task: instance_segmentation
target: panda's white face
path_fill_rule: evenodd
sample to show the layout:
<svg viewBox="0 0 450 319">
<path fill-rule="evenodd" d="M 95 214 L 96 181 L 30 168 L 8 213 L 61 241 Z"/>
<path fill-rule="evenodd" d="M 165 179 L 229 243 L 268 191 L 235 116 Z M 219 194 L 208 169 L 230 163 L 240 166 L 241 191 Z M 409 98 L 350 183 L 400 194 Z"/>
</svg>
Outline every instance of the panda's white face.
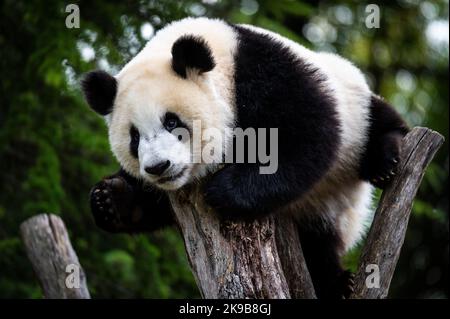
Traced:
<svg viewBox="0 0 450 319">
<path fill-rule="evenodd" d="M 207 75 L 198 75 L 192 74 L 186 78 L 179 77 L 172 71 L 169 59 L 163 57 L 156 59 L 146 60 L 129 67 L 117 76 L 118 89 L 112 112 L 106 116 L 109 129 L 109 138 L 112 150 L 114 154 L 124 169 L 132 175 L 145 180 L 164 190 L 172 190 L 177 189 L 193 180 L 201 177 L 214 168 L 213 164 L 193 163 L 192 140 L 193 121 L 200 121 L 202 131 L 212 128 L 222 130 L 230 125 L 232 121 L 232 113 L 231 108 L 221 97 L 216 94 L 213 82 L 209 80 Z M 216 154 L 218 161 L 222 159 L 222 154 Z M 210 146 L 212 141 L 201 141 L 202 144 L 207 142 Z M 179 132 L 189 134 L 188 138 Z M 216 149 L 221 149 L 222 145 L 217 145 Z"/>
<path fill-rule="evenodd" d="M 113 151 L 125 169 L 134 175 L 142 178 L 164 189 L 175 189 L 181 187 L 188 181 L 193 167 L 189 165 L 191 161 L 189 141 L 180 140 L 174 131 L 178 128 L 187 126 L 180 117 L 175 113 L 168 111 L 169 107 L 160 104 L 139 84 L 137 88 L 132 88 L 130 93 L 123 100 L 125 107 L 117 112 L 122 114 L 116 116 L 122 120 L 114 121 L 114 113 L 110 128 L 110 141 Z M 120 122 L 126 117 L 126 122 Z M 128 125 L 128 132 L 124 132 Z M 118 135 L 114 132 L 123 132 Z M 124 150 L 124 144 L 128 144 Z"/>
<path fill-rule="evenodd" d="M 222 21 L 206 19 L 186 19 L 160 30 L 138 55 L 137 55 L 114 77 L 103 71 L 95 71 L 88 73 L 82 83 L 86 99 L 91 108 L 105 118 L 109 129 L 109 139 L 112 151 L 124 170 L 134 177 L 151 183 L 164 190 L 175 190 L 192 181 L 197 180 L 216 169 L 233 138 L 225 133 L 220 139 L 208 138 L 213 130 L 223 132 L 233 127 L 235 122 L 234 95 L 234 56 L 237 40 L 231 27 Z M 202 162 L 205 145 L 214 149 L 213 156 L 209 156 L 207 163 Z M 179 129 L 188 134 L 188 138 L 179 138 Z"/>
</svg>

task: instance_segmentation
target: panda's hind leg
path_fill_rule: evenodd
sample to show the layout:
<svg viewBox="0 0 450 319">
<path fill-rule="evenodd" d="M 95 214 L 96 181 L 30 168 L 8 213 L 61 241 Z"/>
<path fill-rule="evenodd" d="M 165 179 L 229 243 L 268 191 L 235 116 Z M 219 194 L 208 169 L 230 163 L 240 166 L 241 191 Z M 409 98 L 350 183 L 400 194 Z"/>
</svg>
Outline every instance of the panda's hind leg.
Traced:
<svg viewBox="0 0 450 319">
<path fill-rule="evenodd" d="M 340 253 L 344 247 L 338 230 L 324 220 L 306 222 L 299 222 L 299 234 L 303 252 L 313 283 L 318 298 L 325 299 L 339 299 L 348 298 L 353 290 L 353 273 L 343 269 L 340 260 Z"/>
</svg>

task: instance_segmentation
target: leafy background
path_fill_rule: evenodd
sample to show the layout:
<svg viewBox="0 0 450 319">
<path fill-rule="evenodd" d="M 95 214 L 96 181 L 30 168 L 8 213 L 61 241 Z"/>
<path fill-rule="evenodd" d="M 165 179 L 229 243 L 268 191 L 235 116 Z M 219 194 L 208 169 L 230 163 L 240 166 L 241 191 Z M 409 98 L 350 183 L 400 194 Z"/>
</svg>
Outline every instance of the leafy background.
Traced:
<svg viewBox="0 0 450 319">
<path fill-rule="evenodd" d="M 188 16 L 206 16 L 223 18 L 231 22 L 249 23 L 273 30 L 313 49 L 336 52 L 351 60 L 364 70 L 374 91 L 386 97 L 404 116 L 411 126 L 422 125 L 437 130 L 448 139 L 448 0 L 434 1 L 404 0 L 377 2 L 382 12 L 380 29 L 367 29 L 364 24 L 366 6 L 358 1 L 318 1 L 270 0 L 136 1 L 71 1 L 79 5 L 81 16 L 81 29 L 69 29 L 65 27 L 67 1 L 25 1 L 3 0 L 0 5 L 0 70 L 3 75 L 0 84 L 0 298 L 41 298 L 42 294 L 20 240 L 18 232 L 20 223 L 29 217 L 42 212 L 51 212 L 61 215 L 69 230 L 71 239 L 87 274 L 90 291 L 94 298 L 165 298 L 200 297 L 187 263 L 181 239 L 175 230 L 169 229 L 152 234 L 133 236 L 107 234 L 96 228 L 89 213 L 87 195 L 93 183 L 118 168 L 109 149 L 104 122 L 91 112 L 82 100 L 79 85 L 80 76 L 89 69 L 100 68 L 114 73 L 137 53 L 156 31 L 171 21 Z M 448 298 L 448 145 L 447 141 L 427 171 L 416 200 L 405 243 L 391 289 L 391 298 Z M 346 256 L 347 267 L 354 268 L 359 251 L 359 247 Z"/>
</svg>

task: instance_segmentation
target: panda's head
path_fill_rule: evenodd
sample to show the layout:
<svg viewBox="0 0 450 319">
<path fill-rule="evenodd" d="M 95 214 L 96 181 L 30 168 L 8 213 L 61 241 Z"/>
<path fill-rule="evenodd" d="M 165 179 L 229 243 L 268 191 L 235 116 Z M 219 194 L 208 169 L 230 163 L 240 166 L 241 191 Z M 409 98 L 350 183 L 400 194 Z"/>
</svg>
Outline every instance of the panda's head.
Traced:
<svg viewBox="0 0 450 319">
<path fill-rule="evenodd" d="M 87 101 L 93 110 L 105 117 L 109 130 L 109 140 L 113 152 L 123 168 L 130 174 L 153 184 L 162 189 L 171 190 L 177 189 L 190 182 L 203 176 L 213 165 L 194 162 L 192 148 L 194 123 L 200 123 L 202 132 L 211 128 L 222 130 L 229 126 L 232 121 L 231 106 L 217 93 L 218 89 L 211 78 L 215 64 L 214 57 L 207 43 L 201 38 L 193 36 L 182 36 L 175 41 L 168 53 L 160 52 L 153 54 L 141 54 L 135 57 L 115 78 L 104 71 L 95 71 L 88 73 L 81 84 Z M 217 163 L 224 156 L 217 151 Z M 223 141 L 219 141 L 216 150 L 222 149 Z M 215 142 L 200 140 L 202 144 Z"/>
</svg>

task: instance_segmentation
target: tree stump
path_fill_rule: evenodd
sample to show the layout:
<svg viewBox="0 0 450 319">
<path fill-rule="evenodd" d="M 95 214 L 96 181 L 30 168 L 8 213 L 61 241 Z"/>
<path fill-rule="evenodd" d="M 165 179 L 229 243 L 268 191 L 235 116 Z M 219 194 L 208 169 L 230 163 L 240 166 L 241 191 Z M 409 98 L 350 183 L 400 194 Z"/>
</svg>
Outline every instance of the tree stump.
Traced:
<svg viewBox="0 0 450 319">
<path fill-rule="evenodd" d="M 26 249 L 27 255 L 40 282 L 45 298 L 52 299 L 89 299 L 90 295 L 87 287 L 85 274 L 80 264 L 77 256 L 71 244 L 64 224 L 60 217 L 50 214 L 41 214 L 28 219 L 21 224 L 20 229 L 22 240 Z"/>
<path fill-rule="evenodd" d="M 203 199 L 198 187 L 193 187 L 171 195 L 171 200 L 178 226 L 183 237 L 189 262 L 202 296 L 206 298 L 315 298 L 314 288 L 302 253 L 301 246 L 293 221 L 287 216 L 278 215 L 251 222 L 222 222 L 216 214 L 204 204 Z M 384 191 L 365 245 L 355 280 L 355 290 L 351 298 L 382 298 L 386 297 L 404 238 L 413 200 L 427 166 L 443 142 L 443 137 L 434 131 L 424 128 L 415 128 L 404 138 L 398 175 L 393 180 L 390 186 Z M 367 275 L 365 266 L 368 264 L 377 264 L 380 271 L 381 288 L 368 288 L 366 284 Z"/>
<path fill-rule="evenodd" d="M 198 185 L 170 195 L 178 226 L 183 237 L 189 262 L 203 298 L 316 298 L 315 293 L 302 252 L 301 245 L 294 221 L 288 215 L 274 215 L 250 222 L 223 222 L 204 202 Z M 391 280 L 397 263 L 409 219 L 413 201 L 427 166 L 443 142 L 443 136 L 427 128 L 414 128 L 404 139 L 398 173 L 383 193 L 364 247 L 355 280 L 354 292 L 350 298 L 387 298 Z M 85 275 L 69 240 L 64 224 L 60 218 L 54 215 L 42 214 L 29 219 L 21 224 L 21 233 L 28 256 L 43 288 L 45 298 L 89 298 Z M 75 265 L 79 270 L 79 288 L 67 288 L 67 265 Z M 379 287 L 373 287 L 367 284 L 368 275 L 366 271 L 366 265 L 375 265 L 379 271 Z"/>
<path fill-rule="evenodd" d="M 313 289 L 303 289 L 312 286 L 306 266 L 302 257 L 298 255 L 302 250 L 293 252 L 290 248 L 301 247 L 294 231 L 277 232 L 281 225 L 287 224 L 294 225 L 282 219 L 277 220 L 272 216 L 251 222 L 222 222 L 210 208 L 205 205 L 197 187 L 173 195 L 171 199 L 179 227 L 183 236 L 189 261 L 202 296 L 208 298 L 290 298 L 293 294 L 297 297 L 312 298 L 314 294 Z M 287 277 L 282 266 L 293 262 L 293 260 L 299 261 L 298 271 L 291 271 Z M 281 260 L 277 243 L 287 246 L 284 255 L 285 261 Z M 294 283 L 295 288 L 291 294 L 288 280 L 293 282 L 299 275 L 298 282 L 302 284 L 300 288 Z"/>
</svg>

